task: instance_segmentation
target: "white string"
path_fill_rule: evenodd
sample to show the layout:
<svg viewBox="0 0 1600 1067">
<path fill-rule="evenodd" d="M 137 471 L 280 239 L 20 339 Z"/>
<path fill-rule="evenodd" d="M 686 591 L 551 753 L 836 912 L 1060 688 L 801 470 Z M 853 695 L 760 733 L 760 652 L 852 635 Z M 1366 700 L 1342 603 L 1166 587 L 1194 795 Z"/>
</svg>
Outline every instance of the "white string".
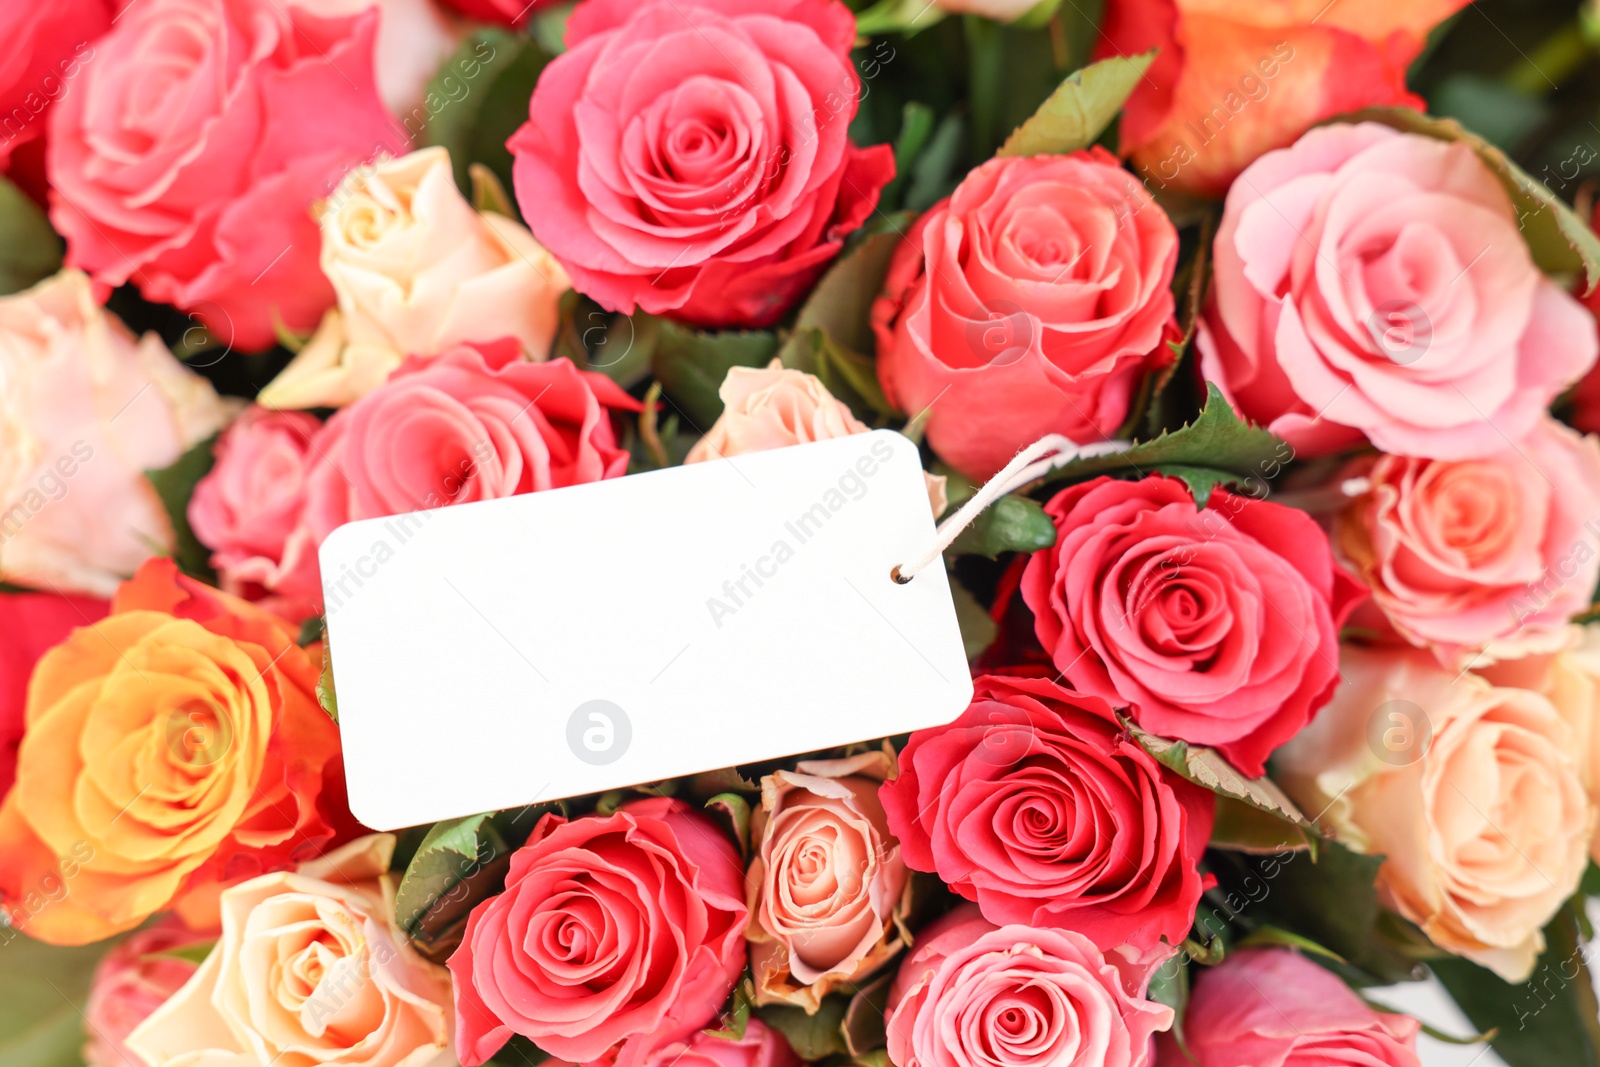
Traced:
<svg viewBox="0 0 1600 1067">
<path fill-rule="evenodd" d="M 1133 442 L 1117 440 L 1080 445 L 1063 435 L 1051 434 L 1024 448 L 975 493 L 959 510 L 939 524 L 934 543 L 923 555 L 909 563 L 898 565 L 890 573 L 897 583 L 906 584 L 941 555 L 979 514 L 998 499 L 1030 483 L 1075 459 L 1118 453 L 1130 448 Z"/>
</svg>

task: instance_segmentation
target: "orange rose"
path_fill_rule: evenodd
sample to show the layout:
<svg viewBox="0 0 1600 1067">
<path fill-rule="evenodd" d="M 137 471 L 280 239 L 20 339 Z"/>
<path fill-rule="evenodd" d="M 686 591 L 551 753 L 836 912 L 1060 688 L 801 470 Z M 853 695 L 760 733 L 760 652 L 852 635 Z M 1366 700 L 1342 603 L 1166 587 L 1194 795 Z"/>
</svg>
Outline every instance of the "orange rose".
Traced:
<svg viewBox="0 0 1600 1067">
<path fill-rule="evenodd" d="M 1220 0 L 1110 0 L 1105 21 L 1101 55 L 1132 54 L 1158 47 L 1159 55 L 1127 103 L 1120 129 L 1120 145 L 1151 186 L 1220 196 L 1243 168 L 1267 151 L 1289 145 L 1313 125 L 1331 117 L 1372 106 L 1423 107 L 1423 101 L 1405 89 L 1405 72 L 1434 26 L 1464 6 L 1466 0 Z"/>
<path fill-rule="evenodd" d="M 77 631 L 40 659 L 31 682 L 15 786 L 0 809 L 0 901 L 14 925 L 37 939 L 58 944 L 85 944 L 134 927 L 154 913 L 174 906 L 195 928 L 213 925 L 219 886 L 279 868 L 318 851 L 334 834 L 318 803 L 328 789 L 343 790 L 337 728 L 314 698 L 321 653 L 297 647 L 295 631 L 283 621 L 178 573 L 170 559 L 152 559 L 118 590 L 106 619 Z"/>
</svg>

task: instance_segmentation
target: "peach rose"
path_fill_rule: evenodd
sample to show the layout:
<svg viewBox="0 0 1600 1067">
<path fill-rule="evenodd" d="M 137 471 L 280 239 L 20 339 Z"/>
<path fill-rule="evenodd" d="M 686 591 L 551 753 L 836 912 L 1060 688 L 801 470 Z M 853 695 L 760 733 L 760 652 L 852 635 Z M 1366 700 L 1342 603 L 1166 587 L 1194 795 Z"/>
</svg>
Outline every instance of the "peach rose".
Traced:
<svg viewBox="0 0 1600 1067">
<path fill-rule="evenodd" d="M 152 553 L 172 550 L 173 534 L 160 500 L 142 472 L 170 465 L 188 448 L 224 425 L 234 405 L 220 399 L 207 381 L 184 368 L 152 333 L 139 340 L 95 301 L 88 278 L 76 271 L 65 271 L 24 292 L 0 298 L 0 516 L 0 580 L 106 597 Z"/>
<path fill-rule="evenodd" d="M 81 1053 L 88 1067 L 125 1067 L 136 1062 L 124 1043 L 133 1030 L 188 981 L 199 966 L 175 951 L 209 941 L 209 937 L 191 930 L 170 916 L 151 927 L 137 931 L 119 943 L 97 964 L 84 1012 L 88 1039 Z"/>
<path fill-rule="evenodd" d="M 313 694 L 321 666 L 321 650 L 299 648 L 296 628 L 276 617 L 178 574 L 170 559 L 153 559 L 117 591 L 108 618 L 77 631 L 41 658 L 32 677 L 15 785 L 0 808 L 0 901 L 16 928 L 52 944 L 86 944 L 135 927 L 153 914 L 175 906 L 192 927 L 210 926 L 215 886 L 283 866 L 329 842 L 334 832 L 323 810 L 328 793 L 343 794 L 338 731 Z"/>
<path fill-rule="evenodd" d="M 897 772 L 892 754 L 874 750 L 848 759 L 799 762 L 794 771 L 780 770 L 762 779 L 762 800 L 751 821 L 753 857 L 746 880 L 751 918 L 747 932 L 758 1003 L 790 1003 L 815 1013 L 823 997 L 837 987 L 870 974 L 901 950 L 910 939 L 902 921 L 907 907 L 908 872 L 878 796 L 879 786 Z"/>
<path fill-rule="evenodd" d="M 1516 446 L 1480 459 L 1449 462 L 1384 455 L 1349 472 L 1364 476 L 1370 487 L 1336 519 L 1333 540 L 1336 550 L 1373 592 L 1373 601 L 1409 642 L 1434 649 L 1445 663 L 1460 663 L 1493 642 L 1500 657 L 1531 645 L 1547 645 L 1572 616 L 1586 609 L 1600 575 L 1600 545 L 1588 524 L 1600 513 L 1600 439 L 1582 436 L 1546 417 Z"/>
<path fill-rule="evenodd" d="M 393 920 L 396 878 L 388 872 L 396 840 L 382 833 L 360 839 L 291 871 L 265 875 L 225 890 L 221 897 L 222 932 L 216 946 L 192 978 L 129 1036 L 127 1045 L 151 1067 L 444 1067 L 451 1064 L 451 994 L 448 972 L 420 957 Z"/>
<path fill-rule="evenodd" d="M 718 390 L 725 409 L 707 433 L 690 450 L 684 463 L 695 463 L 867 432 L 871 429 L 853 416 L 848 407 L 832 395 L 818 378 L 808 373 L 783 367 L 776 358 L 766 369 L 731 367 Z M 936 519 L 948 506 L 945 476 L 926 474 L 930 503 Z"/>
<path fill-rule="evenodd" d="M 1386 857 L 1377 878 L 1385 902 L 1417 925 L 1441 948 L 1475 961 L 1513 983 L 1527 979 L 1544 944 L 1542 928 L 1580 884 L 1596 819 L 1573 754 L 1574 737 L 1550 699 L 1528 689 L 1496 687 L 1475 674 L 1455 675 L 1421 650 L 1344 648 L 1342 681 L 1330 705 L 1277 756 L 1282 783 L 1306 811 L 1326 811 L 1323 820 L 1352 848 Z"/>
</svg>

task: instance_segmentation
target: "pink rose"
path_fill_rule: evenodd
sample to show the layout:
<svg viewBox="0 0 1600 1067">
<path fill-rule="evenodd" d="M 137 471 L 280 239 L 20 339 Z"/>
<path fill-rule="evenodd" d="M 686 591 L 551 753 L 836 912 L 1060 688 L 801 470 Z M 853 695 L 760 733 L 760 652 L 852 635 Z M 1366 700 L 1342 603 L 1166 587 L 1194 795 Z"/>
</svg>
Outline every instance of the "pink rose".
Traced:
<svg viewBox="0 0 1600 1067">
<path fill-rule="evenodd" d="M 93 42 L 110 27 L 115 4 L 110 0 L 58 0 L 49 4 L 15 3 L 0 5 L 0 39 L 8 43 L 0 59 L 0 172 L 6 170 L 14 151 L 44 135 L 46 117 L 52 104 L 67 93 L 85 65 L 95 57 Z"/>
<path fill-rule="evenodd" d="M 795 303 L 875 207 L 879 192 L 894 174 L 890 146 L 859 149 L 846 136 L 861 86 L 848 54 L 855 38 L 854 14 L 837 0 L 583 0 L 567 22 L 567 51 L 543 70 L 530 103 L 530 121 L 511 138 L 516 196 L 536 237 L 565 267 L 576 288 L 611 310 L 631 312 L 637 307 L 707 326 L 769 326 Z"/>
<path fill-rule="evenodd" d="M 737 1040 L 722 1038 L 701 1030 L 685 1042 L 677 1042 L 657 1050 L 646 1063 L 646 1067 L 761 1067 L 801 1067 L 800 1061 L 785 1039 L 754 1017 L 747 1021 L 744 1036 Z"/>
<path fill-rule="evenodd" d="M 606 1057 L 618 1067 L 636 1067 L 662 1046 L 685 1041 L 713 1020 L 745 966 L 743 872 L 737 851 L 706 816 L 677 799 L 651 798 L 629 803 L 610 816 L 590 816 L 570 821 L 555 815 L 544 815 L 526 845 L 513 854 L 505 891 L 473 908 L 462 944 L 448 960 L 456 988 L 458 1057 L 468 1067 L 483 1063 L 516 1032 L 557 1058 L 582 1063 Z"/>
<path fill-rule="evenodd" d="M 913 415 L 928 407 L 927 437 L 935 452 L 973 479 L 987 478 L 1023 447 L 1046 433 L 1062 433 L 1080 442 L 1099 441 L 1122 425 L 1142 372 L 1171 361 L 1164 339 L 1175 304 L 1170 288 L 1178 252 L 1177 230 L 1138 180 L 1119 166 L 1111 155 L 1098 148 L 1068 156 L 1004 157 L 983 164 L 967 176 L 951 197 L 921 217 L 892 260 L 883 294 L 873 307 L 880 380 L 891 403 Z"/>
<path fill-rule="evenodd" d="M 379 12 L 370 10 L 350 18 L 327 18 L 269 0 L 141 0 L 126 7 L 112 30 L 95 44 L 95 62 L 83 65 L 81 91 L 66 93 L 52 111 L 48 160 L 53 222 L 68 241 L 67 263 L 84 268 L 106 287 L 133 280 L 147 298 L 193 312 L 220 340 L 249 350 L 273 343 L 275 313 L 292 329 L 309 331 L 334 297 L 318 266 L 319 234 L 310 209 L 351 165 L 382 151 L 403 151 L 404 141 L 373 87 L 373 52 Z"/>
<path fill-rule="evenodd" d="M 89 1067 L 125 1067 L 138 1062 L 123 1043 L 131 1032 L 184 985 L 196 971 L 198 964 L 169 952 L 209 940 L 170 917 L 150 927 L 135 932 L 115 946 L 97 965 L 85 1009 L 87 1042 L 81 1054 Z"/>
<path fill-rule="evenodd" d="M 1150 1063 L 1151 1036 L 1172 1026 L 1173 1010 L 1143 998 L 1148 978 L 1105 958 L 1087 938 L 1071 930 L 1032 929 L 1022 925 L 993 926 L 968 905 L 949 913 L 920 933 L 915 949 L 902 965 L 892 984 L 886 1015 L 889 1059 L 898 1067 L 1140 1067 Z"/>
<path fill-rule="evenodd" d="M 530 15 L 542 8 L 550 6 L 558 0 L 441 0 L 447 5 L 474 19 L 508 25 L 515 25 L 525 22 Z"/>
<path fill-rule="evenodd" d="M 1333 1067 L 1346 1064 L 1364 1067 L 1422 1067 L 1415 1048 L 1420 1025 L 1413 1017 L 1375 1011 L 1332 973 L 1286 948 L 1234 950 L 1219 966 L 1202 968 L 1185 1012 L 1184 1031 L 1189 1053 L 1187 1059 L 1171 1040 L 1162 1039 L 1161 1067 L 1233 1067 L 1244 1062 L 1256 1067 Z"/>
<path fill-rule="evenodd" d="M 275 596 L 286 574 L 294 571 L 306 553 L 316 551 L 305 536 L 297 536 L 304 503 L 308 470 L 315 455 L 312 442 L 323 425 L 313 416 L 299 412 L 278 412 L 252 406 L 221 435 L 215 447 L 215 466 L 196 486 L 188 507 L 188 519 L 197 538 L 212 550 L 210 563 L 218 572 L 221 589 L 258 602 L 296 621 L 315 613 L 315 605 L 308 600 Z"/>
<path fill-rule="evenodd" d="M 1216 242 L 1213 293 L 1197 338 L 1203 376 L 1219 385 L 1243 414 L 1288 440 L 1304 458 L 1369 441 L 1384 452 L 1437 459 L 1465 459 L 1491 454 L 1530 431 L 1555 396 L 1594 364 L 1598 346 L 1593 320 L 1576 300 L 1538 272 L 1521 237 L 1517 214 L 1498 179 L 1470 148 L 1363 122 L 1314 128 L 1291 147 L 1267 153 L 1249 167 L 1230 190 Z"/>
<path fill-rule="evenodd" d="M 1167 771 L 1127 736 L 1107 702 L 1069 691 L 1046 679 L 980 675 L 970 707 L 954 724 L 914 732 L 901 755 L 902 774 L 882 788 L 888 820 L 912 869 L 935 872 L 953 891 L 976 903 L 991 923 L 1071 928 L 1106 951 L 1126 943 L 1141 951 L 1182 941 L 1193 922 L 1196 905 L 1208 882 L 1195 869 L 1212 831 L 1213 795 Z"/>
<path fill-rule="evenodd" d="M 6 640 L 0 643 L 0 799 L 7 794 L 14 782 L 18 749 L 25 732 L 25 713 L 27 692 L 34 665 L 43 654 L 66 639 L 73 630 L 97 622 L 109 612 L 109 602 L 95 598 L 44 593 L 0 593 L 0 631 L 6 634 Z"/>
<path fill-rule="evenodd" d="M 1434 649 L 1445 663 L 1459 663 L 1493 642 L 1500 657 L 1529 649 L 1561 633 L 1570 617 L 1587 609 L 1600 574 L 1600 546 L 1590 524 L 1600 513 L 1600 440 L 1579 435 L 1544 416 L 1516 446 L 1477 459 L 1451 461 L 1382 456 L 1356 469 L 1370 487 L 1337 518 L 1333 540 L 1338 551 L 1372 590 L 1374 603 L 1407 641 Z"/>
<path fill-rule="evenodd" d="M 1073 688 L 1126 708 L 1146 731 L 1217 748 L 1244 774 L 1260 775 L 1269 753 L 1296 733 L 1328 699 L 1337 683 L 1338 628 L 1364 592 L 1333 560 L 1326 535 L 1306 513 L 1284 506 L 1217 491 L 1201 511 L 1182 482 L 1154 474 L 1137 482 L 1102 478 L 1068 487 L 1045 507 L 1059 531 L 1056 545 L 1032 556 L 1022 580 L 1023 597 L 1035 616 L 1037 635 Z"/>
<path fill-rule="evenodd" d="M 468 28 L 431 0 L 289 0 L 290 4 L 324 16 L 352 17 L 369 8 L 378 8 L 381 16 L 375 43 L 375 76 L 377 88 L 387 108 L 398 118 L 415 118 L 417 108 L 425 108 L 426 86 L 463 41 Z"/>
</svg>

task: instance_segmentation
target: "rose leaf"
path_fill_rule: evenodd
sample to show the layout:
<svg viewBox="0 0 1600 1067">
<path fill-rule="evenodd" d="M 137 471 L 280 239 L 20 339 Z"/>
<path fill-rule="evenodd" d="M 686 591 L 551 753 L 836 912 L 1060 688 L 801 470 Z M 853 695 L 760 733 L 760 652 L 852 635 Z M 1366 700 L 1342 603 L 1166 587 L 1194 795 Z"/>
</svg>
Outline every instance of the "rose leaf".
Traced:
<svg viewBox="0 0 1600 1067">
<path fill-rule="evenodd" d="M 1015 551 L 1031 553 L 1054 546 L 1056 539 L 1056 530 L 1052 521 L 1037 502 L 1027 497 L 1013 495 L 1003 497 L 977 516 L 952 544 L 948 551 L 951 555 L 980 555 L 993 559 L 1005 552 Z"/>
<path fill-rule="evenodd" d="M 193 533 L 187 518 L 188 506 L 196 485 L 214 466 L 213 446 L 216 440 L 214 436 L 193 446 L 168 467 L 144 472 L 145 476 L 156 492 L 174 532 L 174 549 L 172 556 L 182 572 L 212 585 L 216 584 L 216 576 L 209 563 L 210 554 Z"/>
<path fill-rule="evenodd" d="M 881 231 L 868 236 L 834 262 L 802 305 L 795 322 L 796 335 L 809 328 L 821 329 L 839 345 L 857 352 L 875 352 L 875 339 L 870 323 L 871 307 L 882 289 L 892 255 L 903 238 L 908 217 L 901 216 Z"/>
<path fill-rule="evenodd" d="M 336 691 L 331 658 L 331 643 L 324 645 L 322 666 L 316 687 L 316 694 L 319 704 L 335 723 L 339 722 Z"/>
<path fill-rule="evenodd" d="M 0 295 L 7 295 L 27 289 L 59 269 L 62 262 L 62 243 L 51 227 L 42 209 L 10 180 L 0 177 Z"/>
<path fill-rule="evenodd" d="M 831 995 L 824 998 L 815 1014 L 808 1015 L 803 1008 L 785 1004 L 770 1005 L 757 1008 L 756 1013 L 766 1025 L 779 1032 L 787 1041 L 800 1059 L 813 1062 L 834 1054 L 846 1054 L 848 1050 L 842 1027 L 850 1002 L 844 995 Z"/>
<path fill-rule="evenodd" d="M 85 1042 L 84 1013 L 93 970 L 109 946 L 105 943 L 76 947 L 50 946 L 28 938 L 8 925 L 0 924 L 0 1053 L 0 1062 L 9 1067 L 81 1067 L 80 1050 Z"/>
<path fill-rule="evenodd" d="M 849 1054 L 858 1060 L 875 1050 L 886 1046 L 886 1013 L 891 981 L 895 972 L 890 969 L 863 986 L 850 998 L 842 1026 L 842 1031 Z"/>
<path fill-rule="evenodd" d="M 437 945 L 461 926 L 472 906 L 498 886 L 508 865 L 511 851 L 489 813 L 438 822 L 427 834 L 410 860 L 395 897 L 395 922 L 415 940 L 427 945 Z"/>
<path fill-rule="evenodd" d="M 750 825 L 751 811 L 749 802 L 741 794 L 729 792 L 717 795 L 706 801 L 704 807 L 725 824 L 738 848 L 742 857 L 748 857 L 750 845 Z"/>
<path fill-rule="evenodd" d="M 1154 59 L 1156 54 L 1153 50 L 1140 55 L 1111 57 L 1089 65 L 1069 75 L 1031 117 L 1014 131 L 998 151 L 999 156 L 1032 156 L 1044 154 L 1066 154 L 1086 147 L 1093 143 L 1113 120 Z"/>
<path fill-rule="evenodd" d="M 965 650 L 969 660 L 974 660 L 990 646 L 998 635 L 998 626 L 983 606 L 970 591 L 952 577 L 949 586 Z"/>
<path fill-rule="evenodd" d="M 706 432 L 720 415 L 724 407 L 718 390 L 729 370 L 736 366 L 765 367 L 778 350 L 777 336 L 767 331 L 736 331 L 702 332 L 663 319 L 659 321 L 659 336 L 651 356 L 651 369 L 672 404 L 698 433 Z"/>
</svg>

